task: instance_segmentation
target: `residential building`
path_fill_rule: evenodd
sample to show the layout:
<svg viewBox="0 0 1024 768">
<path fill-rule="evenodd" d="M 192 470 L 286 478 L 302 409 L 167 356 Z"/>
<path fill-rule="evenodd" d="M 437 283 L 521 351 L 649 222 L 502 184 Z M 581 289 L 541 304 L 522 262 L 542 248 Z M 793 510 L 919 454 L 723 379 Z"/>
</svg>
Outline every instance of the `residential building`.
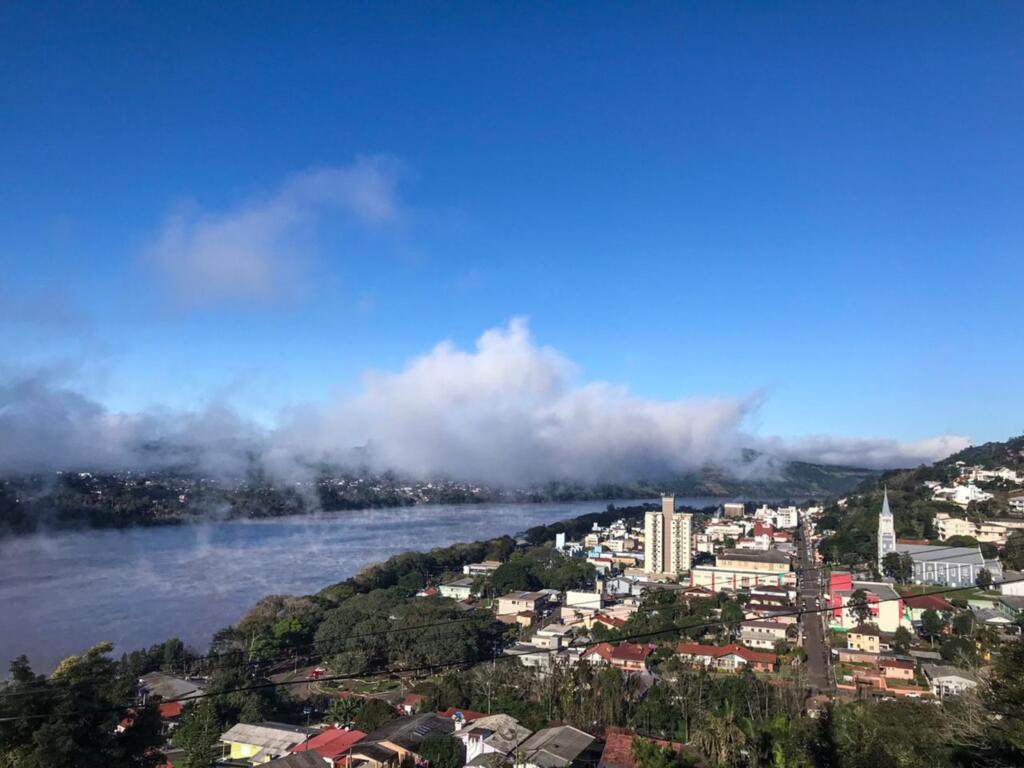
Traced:
<svg viewBox="0 0 1024 768">
<path fill-rule="evenodd" d="M 904 616 L 905 622 L 909 623 L 920 622 L 925 611 L 933 610 L 941 614 L 948 614 L 953 612 L 953 605 L 941 595 L 917 595 L 903 594 Z"/>
<path fill-rule="evenodd" d="M 498 598 L 496 614 L 501 615 L 513 615 L 528 611 L 535 613 L 547 600 L 547 594 L 539 592 L 516 591 Z"/>
<path fill-rule="evenodd" d="M 787 630 L 790 625 L 779 621 L 764 620 L 744 622 L 741 626 L 740 641 L 749 647 L 762 649 L 773 650 L 779 641 L 787 642 Z"/>
<path fill-rule="evenodd" d="M 158 697 L 164 700 L 187 700 L 199 696 L 203 693 L 205 684 L 202 680 L 179 677 L 159 672 L 150 672 L 139 678 L 138 683 L 144 702 L 151 697 Z"/>
<path fill-rule="evenodd" d="M 1024 572 L 1008 570 L 1005 570 L 998 589 L 1001 594 L 1005 595 L 1024 596 Z"/>
<path fill-rule="evenodd" d="M 1024 514 L 1024 495 L 1020 495 L 1018 496 L 1010 497 L 1007 502 L 1010 509 L 1017 513 Z"/>
<path fill-rule="evenodd" d="M 273 722 L 263 722 L 254 724 L 236 724 L 221 736 L 224 747 L 223 756 L 239 763 L 247 763 L 254 766 L 264 764 L 274 759 L 288 754 L 295 747 L 318 733 L 313 729 Z"/>
<path fill-rule="evenodd" d="M 922 668 L 925 676 L 929 682 L 934 695 L 940 698 L 952 695 L 957 695 L 974 688 L 978 685 L 978 679 L 973 673 L 954 667 L 945 665 L 923 664 Z"/>
<path fill-rule="evenodd" d="M 491 560 L 486 560 L 478 563 L 465 564 L 463 567 L 463 574 L 469 576 L 484 576 L 489 575 L 495 571 L 501 565 L 501 561 Z"/>
<path fill-rule="evenodd" d="M 329 763 L 321 756 L 315 752 L 301 752 L 286 755 L 263 764 L 267 768 L 325 768 Z"/>
<path fill-rule="evenodd" d="M 515 768 L 567 768 L 584 763 L 596 762 L 596 754 L 593 761 L 585 759 L 595 741 L 594 737 L 572 726 L 562 725 L 539 730 L 519 745 L 516 751 Z"/>
<path fill-rule="evenodd" d="M 726 518 L 743 518 L 745 514 L 745 505 L 742 503 L 726 503 L 722 505 L 723 515 Z"/>
<path fill-rule="evenodd" d="M 688 513 L 675 512 L 675 496 L 663 496 L 662 501 L 662 509 L 658 511 L 649 511 L 645 514 L 644 569 L 647 573 L 677 575 L 690 571 L 691 565 L 691 553 L 692 515 Z"/>
<path fill-rule="evenodd" d="M 458 600 L 463 600 L 468 599 L 471 595 L 474 582 L 474 578 L 465 577 L 440 585 L 439 589 L 441 596 Z"/>
<path fill-rule="evenodd" d="M 598 643 L 583 653 L 582 658 L 593 664 L 602 665 L 610 665 L 626 672 L 642 672 L 646 670 L 647 658 L 654 651 L 655 645 L 645 644 L 622 643 L 616 646 L 609 643 Z"/>
<path fill-rule="evenodd" d="M 778 663 L 778 658 L 775 654 L 756 651 L 734 644 L 721 647 L 704 645 L 692 643 L 680 643 L 676 649 L 677 655 L 686 660 L 712 668 L 728 671 L 735 671 L 745 666 L 749 666 L 756 671 L 767 672 L 774 671 Z"/>
<path fill-rule="evenodd" d="M 827 614 L 828 626 L 833 629 L 848 630 L 858 626 L 859 619 L 850 606 L 856 602 L 851 598 L 856 591 L 863 590 L 865 594 L 865 601 L 870 605 L 869 621 L 885 633 L 892 633 L 902 624 L 909 626 L 909 621 L 904 618 L 903 598 L 889 584 L 880 582 L 853 582 L 851 573 L 834 571 L 829 576 L 828 610 Z"/>
<path fill-rule="evenodd" d="M 317 755 L 334 768 L 339 768 L 344 763 L 351 748 L 358 742 L 364 738 L 367 734 L 359 730 L 353 729 L 342 729 L 332 726 L 298 745 L 292 749 L 293 753 L 311 752 Z"/>
<path fill-rule="evenodd" d="M 396 719 L 368 734 L 349 750 L 349 766 L 364 764 L 366 768 L 395 768 L 409 755 L 415 763 L 422 762 L 418 751 L 424 739 L 432 733 L 452 733 L 455 729 L 454 719 L 431 713 L 425 713 Z"/>
<path fill-rule="evenodd" d="M 464 727 L 455 731 L 454 735 L 464 746 L 467 765 L 480 756 L 489 754 L 503 756 L 509 755 L 531 735 L 531 731 L 523 726 L 514 718 L 505 714 L 496 714 L 477 719 Z"/>
<path fill-rule="evenodd" d="M 574 591 L 570 590 L 565 593 L 564 605 L 568 607 L 577 607 L 597 609 L 598 610 L 602 608 L 604 604 L 603 594 L 599 591 L 594 592 Z"/>
<path fill-rule="evenodd" d="M 847 635 L 847 647 L 853 650 L 866 652 L 873 654 L 879 654 L 883 648 L 881 633 L 877 627 L 873 625 L 860 625 L 850 630 Z"/>
<path fill-rule="evenodd" d="M 884 657 L 878 660 L 878 667 L 884 677 L 890 680 L 911 681 L 914 679 L 916 668 L 916 662 L 909 660 Z"/>
</svg>

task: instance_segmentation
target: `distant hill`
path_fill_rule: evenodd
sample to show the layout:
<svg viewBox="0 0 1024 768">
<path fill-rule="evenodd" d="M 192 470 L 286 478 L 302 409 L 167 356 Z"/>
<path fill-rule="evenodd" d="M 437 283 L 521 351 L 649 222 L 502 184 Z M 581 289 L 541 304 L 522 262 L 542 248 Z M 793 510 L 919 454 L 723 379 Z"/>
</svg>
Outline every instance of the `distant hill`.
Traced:
<svg viewBox="0 0 1024 768">
<path fill-rule="evenodd" d="M 373 473 L 368 470 L 316 466 L 304 481 L 276 484 L 256 468 L 245 477 L 228 480 L 204 477 L 185 461 L 176 471 L 66 472 L 51 475 L 0 479 L 0 536 L 31 532 L 42 527 L 67 528 L 172 525 L 208 518 L 255 518 L 300 514 L 320 510 L 330 511 L 426 504 L 448 504 L 494 502 L 532 502 L 651 498 L 667 492 L 682 496 L 736 497 L 752 500 L 786 500 L 823 499 L 848 492 L 879 474 L 870 470 L 787 461 L 748 451 L 742 463 L 728 468 L 708 467 L 693 473 L 622 483 L 547 482 L 528 487 L 498 488 L 445 478 L 412 479 L 393 473 Z"/>
</svg>

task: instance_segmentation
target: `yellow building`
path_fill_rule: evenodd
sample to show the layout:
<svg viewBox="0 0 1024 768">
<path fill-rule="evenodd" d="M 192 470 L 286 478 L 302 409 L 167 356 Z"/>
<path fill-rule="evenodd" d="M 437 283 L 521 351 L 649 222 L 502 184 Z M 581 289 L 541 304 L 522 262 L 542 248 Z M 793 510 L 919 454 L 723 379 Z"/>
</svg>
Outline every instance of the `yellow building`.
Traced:
<svg viewBox="0 0 1024 768">
<path fill-rule="evenodd" d="M 256 724 L 236 724 L 221 736 L 221 740 L 224 744 L 224 756 L 234 760 L 248 762 L 252 765 L 259 765 L 286 754 L 293 748 L 317 733 L 317 730 L 281 723 L 265 722 Z"/>
<path fill-rule="evenodd" d="M 861 625 L 851 630 L 850 630 L 847 636 L 847 647 L 851 649 L 876 654 L 881 653 L 881 639 L 879 630 L 875 627 L 870 625 Z"/>
</svg>

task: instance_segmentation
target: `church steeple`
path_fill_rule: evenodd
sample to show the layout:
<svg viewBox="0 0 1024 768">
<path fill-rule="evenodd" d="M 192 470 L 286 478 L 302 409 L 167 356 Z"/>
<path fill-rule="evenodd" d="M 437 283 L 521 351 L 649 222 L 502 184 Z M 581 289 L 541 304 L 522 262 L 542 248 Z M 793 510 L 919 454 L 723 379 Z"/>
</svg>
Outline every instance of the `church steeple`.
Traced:
<svg viewBox="0 0 1024 768">
<path fill-rule="evenodd" d="M 878 524 L 877 547 L 878 564 L 880 569 L 885 555 L 896 550 L 896 540 L 894 526 L 894 519 L 890 508 L 886 486 L 883 493 L 883 501 Z"/>
</svg>

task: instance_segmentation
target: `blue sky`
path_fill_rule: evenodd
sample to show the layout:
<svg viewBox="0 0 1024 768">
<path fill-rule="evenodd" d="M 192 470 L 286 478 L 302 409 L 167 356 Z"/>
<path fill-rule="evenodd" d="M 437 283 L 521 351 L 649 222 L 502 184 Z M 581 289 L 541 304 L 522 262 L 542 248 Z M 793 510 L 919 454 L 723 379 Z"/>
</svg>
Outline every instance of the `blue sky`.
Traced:
<svg viewBox="0 0 1024 768">
<path fill-rule="evenodd" d="M 181 4 L 7 5 L 0 14 L 0 260 L 0 360 L 7 374 L 58 367 L 67 384 L 113 410 L 195 409 L 215 399 L 264 421 L 285 408 L 356 390 L 366 369 L 395 371 L 445 338 L 468 350 L 483 332 L 526 316 L 536 345 L 549 345 L 576 364 L 576 382 L 611 382 L 653 402 L 690 398 L 764 398 L 747 416 L 746 431 L 788 439 L 817 434 L 912 441 L 944 433 L 996 440 L 1022 431 L 1024 240 L 1024 6 L 1014 3 L 852 3 L 697 3 Z M 273 269 L 250 280 L 236 279 L 251 246 Z M 313 192 L 310 177 L 334 170 L 344 191 Z M 225 226 L 233 235 L 231 258 L 212 267 Z M 366 212 L 364 182 L 388 210 Z M 266 224 L 281 209 L 290 223 Z"/>
</svg>

